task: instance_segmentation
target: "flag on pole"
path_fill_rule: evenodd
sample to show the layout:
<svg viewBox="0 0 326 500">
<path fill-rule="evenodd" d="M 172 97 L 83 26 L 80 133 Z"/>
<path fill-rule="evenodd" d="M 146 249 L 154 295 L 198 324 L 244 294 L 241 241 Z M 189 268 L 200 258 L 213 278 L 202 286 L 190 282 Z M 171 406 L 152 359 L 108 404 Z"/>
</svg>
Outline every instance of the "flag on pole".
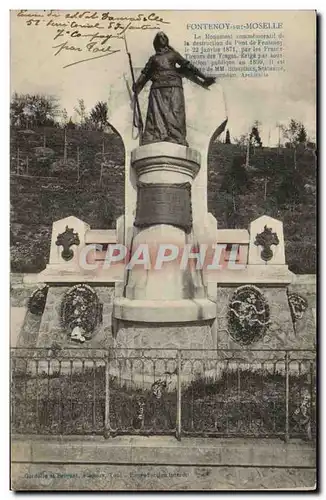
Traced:
<svg viewBox="0 0 326 500">
<path fill-rule="evenodd" d="M 228 121 L 228 116 L 217 128 L 214 132 L 210 140 L 210 146 L 214 143 L 221 134 L 225 131 Z"/>
<path fill-rule="evenodd" d="M 226 98 L 225 94 L 224 89 L 220 82 L 219 83 L 220 87 L 222 91 L 222 95 L 224 106 L 224 114 L 225 118 L 222 122 L 216 129 L 211 137 L 209 147 L 213 146 L 212 145 L 217 139 L 225 130 L 228 122 L 228 110 Z"/>
</svg>

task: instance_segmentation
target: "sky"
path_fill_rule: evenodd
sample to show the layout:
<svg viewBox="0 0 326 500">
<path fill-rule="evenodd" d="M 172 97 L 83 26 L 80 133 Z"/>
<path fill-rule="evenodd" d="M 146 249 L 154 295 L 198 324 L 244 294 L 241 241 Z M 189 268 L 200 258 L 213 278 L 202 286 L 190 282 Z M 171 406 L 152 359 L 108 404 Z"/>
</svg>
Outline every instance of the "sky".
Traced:
<svg viewBox="0 0 326 500">
<path fill-rule="evenodd" d="M 247 132 L 254 120 L 261 122 L 261 134 L 264 144 L 275 145 L 278 140 L 277 122 L 285 124 L 292 118 L 303 122 L 311 139 L 315 139 L 316 103 L 316 52 L 315 11 L 161 11 L 154 13 L 168 22 L 160 26 L 169 36 L 171 45 L 183 55 L 184 41 L 193 37 L 193 32 L 186 27 L 190 23 L 213 23 L 222 25 L 227 22 L 238 23 L 266 21 L 284 23 L 284 53 L 286 72 L 273 74 L 266 78 L 223 78 L 218 80 L 223 98 L 216 98 L 217 92 L 212 93 L 212 99 L 220 99 L 213 103 L 210 118 L 218 125 L 225 118 L 225 102 L 229 120 L 228 125 L 232 138 Z M 17 17 L 17 11 L 13 11 L 11 17 L 11 92 L 52 94 L 58 96 L 62 108 L 66 108 L 69 115 L 73 116 L 77 100 L 83 98 L 88 110 L 99 100 L 109 101 L 109 109 L 121 104 L 121 81 L 123 73 L 129 76 L 129 68 L 123 40 L 112 40 L 112 48 L 121 50 L 114 54 L 64 68 L 68 64 L 89 56 L 84 50 L 87 39 L 73 40 L 76 47 L 81 47 L 83 52 L 62 49 L 58 55 L 53 54 L 59 49 L 53 47 L 70 40 L 65 34 L 53 40 L 60 28 L 46 26 L 45 22 L 27 24 L 33 17 Z M 134 30 L 127 32 L 128 44 L 135 68 L 143 67 L 153 52 L 152 42 L 155 30 Z M 201 118 L 201 93 L 196 93 L 195 111 L 199 123 Z M 63 22 L 67 11 L 56 11 L 61 17 L 48 19 L 54 22 Z M 136 11 L 114 12 L 115 16 L 137 15 Z M 225 34 L 229 32 L 222 28 L 218 31 L 207 31 L 211 33 Z M 38 12 L 43 15 L 49 11 L 29 11 L 31 15 Z M 205 106 L 210 106 L 210 100 L 205 95 Z M 89 33 L 89 29 L 80 29 L 80 33 Z M 194 115 L 194 110 L 187 110 L 187 96 L 185 109 Z M 270 33 L 270 31 L 259 30 L 259 33 Z M 95 22 L 83 20 L 79 23 Z M 127 93 L 123 98 L 128 100 Z"/>
</svg>

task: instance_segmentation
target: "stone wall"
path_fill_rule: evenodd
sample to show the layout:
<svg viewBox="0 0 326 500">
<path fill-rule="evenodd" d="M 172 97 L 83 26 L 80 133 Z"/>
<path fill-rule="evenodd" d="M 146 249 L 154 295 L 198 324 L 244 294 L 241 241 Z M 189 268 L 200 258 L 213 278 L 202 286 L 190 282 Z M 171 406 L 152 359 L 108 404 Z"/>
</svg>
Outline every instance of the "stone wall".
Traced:
<svg viewBox="0 0 326 500">
<path fill-rule="evenodd" d="M 10 301 L 11 305 L 10 312 L 10 325 L 11 347 L 17 347 L 35 345 L 36 338 L 39 327 L 40 317 L 31 314 L 28 310 L 28 304 L 29 298 L 33 292 L 38 287 L 37 280 L 37 274 L 27 275 L 25 274 L 11 273 L 10 292 Z M 22 341 L 22 334 L 24 339 Z"/>
<path fill-rule="evenodd" d="M 308 348 L 310 346 L 316 347 L 316 339 L 317 317 L 316 311 L 317 305 L 317 290 L 316 275 L 296 275 L 296 283 L 289 285 L 289 293 L 297 293 L 307 301 L 307 308 L 301 319 L 297 319 L 295 323 L 295 334 L 302 348 Z"/>
<path fill-rule="evenodd" d="M 271 324 L 263 338 L 250 347 L 258 349 L 266 348 L 277 349 L 282 349 L 286 347 L 311 349 L 315 348 L 316 326 L 316 275 L 297 275 L 294 283 L 289 285 L 288 289 L 272 287 L 268 288 L 259 287 L 270 305 Z M 45 310 L 42 318 L 29 312 L 27 307 L 29 298 L 32 293 L 38 286 L 36 275 L 11 274 L 11 346 L 30 346 L 35 345 L 42 319 L 43 335 L 50 341 L 46 333 L 59 328 L 61 300 L 68 287 L 51 287 L 49 294 L 50 303 Z M 217 338 L 217 348 L 241 348 L 227 332 L 228 328 L 228 308 L 229 302 L 236 288 L 228 286 L 218 287 L 216 332 Z M 111 316 L 114 291 L 113 287 L 96 286 L 95 289 L 103 306 L 103 322 L 95 332 L 92 342 L 92 347 L 109 347 L 107 339 L 111 339 Z M 291 292 L 298 294 L 307 301 L 307 308 L 302 317 L 293 323 L 288 303 L 288 296 Z M 67 336 L 61 331 L 61 335 Z"/>
<path fill-rule="evenodd" d="M 134 436 L 116 437 L 107 441 L 103 437 L 61 438 L 37 436 L 32 439 L 15 436 L 12 441 L 12 450 L 11 455 L 12 465 L 11 486 L 13 490 L 153 490 L 203 490 L 268 489 L 314 489 L 316 485 L 316 454 L 313 442 L 292 441 L 288 443 L 275 439 L 240 439 L 184 438 L 179 442 L 173 437 L 139 437 Z"/>
</svg>

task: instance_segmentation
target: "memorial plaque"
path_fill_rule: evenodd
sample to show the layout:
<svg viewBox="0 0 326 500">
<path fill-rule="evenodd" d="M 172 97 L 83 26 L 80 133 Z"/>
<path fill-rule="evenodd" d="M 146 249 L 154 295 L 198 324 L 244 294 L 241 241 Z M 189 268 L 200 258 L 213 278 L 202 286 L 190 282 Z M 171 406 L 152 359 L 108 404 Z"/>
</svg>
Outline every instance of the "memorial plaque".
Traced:
<svg viewBox="0 0 326 500">
<path fill-rule="evenodd" d="M 136 217 L 134 225 L 137 227 L 145 227 L 157 224 L 169 224 L 181 228 L 187 233 L 191 232 L 192 224 L 191 193 L 191 187 L 190 183 L 174 184 L 152 184 L 138 183 L 138 195 L 136 211 Z"/>
</svg>

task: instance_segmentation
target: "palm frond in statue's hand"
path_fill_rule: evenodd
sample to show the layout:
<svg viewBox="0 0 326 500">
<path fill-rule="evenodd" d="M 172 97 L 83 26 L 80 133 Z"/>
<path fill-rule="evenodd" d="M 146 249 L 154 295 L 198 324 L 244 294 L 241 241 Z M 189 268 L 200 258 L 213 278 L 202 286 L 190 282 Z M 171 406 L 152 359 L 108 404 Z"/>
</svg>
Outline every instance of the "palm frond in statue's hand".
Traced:
<svg viewBox="0 0 326 500">
<path fill-rule="evenodd" d="M 204 82 L 204 86 L 207 88 L 209 88 L 212 84 L 216 83 L 216 78 L 214 77 L 206 77 Z"/>
</svg>

